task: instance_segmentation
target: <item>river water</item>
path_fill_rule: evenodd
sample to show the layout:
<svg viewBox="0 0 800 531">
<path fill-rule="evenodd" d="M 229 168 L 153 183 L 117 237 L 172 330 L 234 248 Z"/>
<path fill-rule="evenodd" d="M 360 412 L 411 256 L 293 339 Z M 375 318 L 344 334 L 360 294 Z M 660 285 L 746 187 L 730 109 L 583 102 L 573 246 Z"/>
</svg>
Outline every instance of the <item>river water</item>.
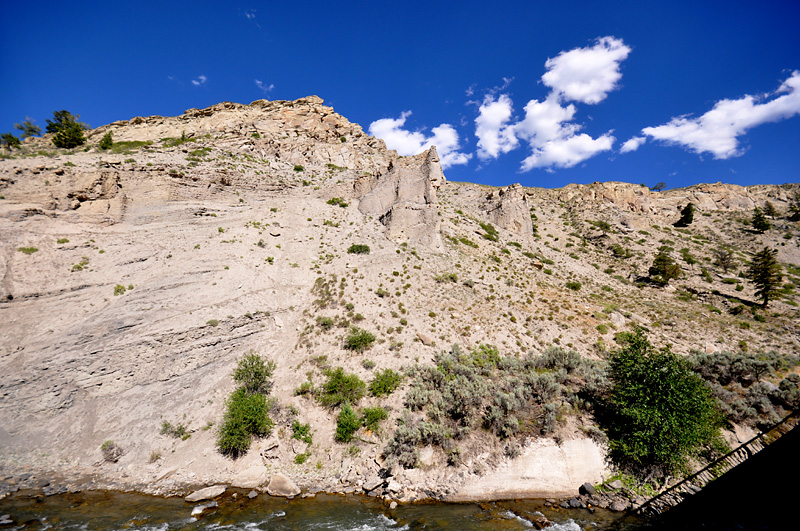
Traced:
<svg viewBox="0 0 800 531">
<path fill-rule="evenodd" d="M 314 498 L 286 500 L 262 494 L 250 500 L 244 491 L 233 494 L 230 490 L 218 500 L 219 506 L 194 517 L 190 516 L 193 508 L 208 502 L 189 504 L 181 498 L 162 498 L 136 494 L 98 491 L 46 497 L 32 492 L 19 492 L 0 501 L 0 515 L 9 514 L 15 523 L 3 529 L 46 530 L 121 530 L 144 531 L 191 530 L 328 530 L 332 531 L 413 530 L 520 530 L 535 529 L 532 523 L 541 513 L 554 524 L 550 531 L 615 530 L 625 531 L 637 529 L 642 521 L 607 511 L 570 510 L 545 507 L 542 500 L 509 501 L 480 504 L 429 504 L 400 506 L 391 511 L 379 500 L 356 496 L 318 495 Z"/>
</svg>

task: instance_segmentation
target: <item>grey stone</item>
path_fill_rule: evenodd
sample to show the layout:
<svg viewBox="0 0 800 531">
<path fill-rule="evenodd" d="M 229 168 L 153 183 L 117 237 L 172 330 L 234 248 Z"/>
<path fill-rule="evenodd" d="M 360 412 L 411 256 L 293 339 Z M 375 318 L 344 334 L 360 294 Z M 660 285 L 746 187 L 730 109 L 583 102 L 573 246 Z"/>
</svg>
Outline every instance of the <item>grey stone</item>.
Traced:
<svg viewBox="0 0 800 531">
<path fill-rule="evenodd" d="M 251 490 L 247 495 L 247 496 L 249 499 L 253 499 L 257 497 L 258 496 L 258 492 L 254 490 Z"/>
<path fill-rule="evenodd" d="M 621 480 L 615 480 L 609 484 L 609 488 L 610 487 L 616 490 L 619 490 L 625 487 Z"/>
<path fill-rule="evenodd" d="M 626 511 L 630 505 L 628 503 L 621 500 L 616 500 L 610 504 L 608 508 L 612 511 L 619 512 Z"/>
<path fill-rule="evenodd" d="M 368 478 L 364 483 L 363 488 L 365 492 L 369 492 L 374 490 L 384 484 L 384 480 L 376 475 Z"/>
<path fill-rule="evenodd" d="M 588 482 L 585 483 L 579 487 L 579 493 L 583 495 L 593 496 L 596 492 L 592 484 Z"/>
</svg>

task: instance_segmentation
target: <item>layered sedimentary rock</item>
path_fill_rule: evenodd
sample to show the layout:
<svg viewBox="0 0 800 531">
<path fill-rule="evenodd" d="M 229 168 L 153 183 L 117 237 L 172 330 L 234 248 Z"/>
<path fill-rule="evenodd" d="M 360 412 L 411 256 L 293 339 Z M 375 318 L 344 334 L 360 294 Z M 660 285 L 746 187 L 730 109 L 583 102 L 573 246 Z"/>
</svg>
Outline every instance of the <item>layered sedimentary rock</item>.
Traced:
<svg viewBox="0 0 800 531">
<path fill-rule="evenodd" d="M 443 184 L 445 180 L 435 147 L 431 147 L 428 151 L 419 155 L 399 160 L 384 176 L 359 178 L 354 185 L 355 194 L 360 197 L 359 210 L 365 215 L 377 217 L 386 228 L 386 234 L 391 240 L 434 248 L 441 248 L 440 223 L 436 201 L 436 189 Z"/>
<path fill-rule="evenodd" d="M 530 212 L 530 208 L 524 188 L 519 183 L 495 190 L 488 194 L 481 208 L 487 215 L 492 223 L 526 238 L 531 238 L 533 234 L 533 227 Z"/>
</svg>

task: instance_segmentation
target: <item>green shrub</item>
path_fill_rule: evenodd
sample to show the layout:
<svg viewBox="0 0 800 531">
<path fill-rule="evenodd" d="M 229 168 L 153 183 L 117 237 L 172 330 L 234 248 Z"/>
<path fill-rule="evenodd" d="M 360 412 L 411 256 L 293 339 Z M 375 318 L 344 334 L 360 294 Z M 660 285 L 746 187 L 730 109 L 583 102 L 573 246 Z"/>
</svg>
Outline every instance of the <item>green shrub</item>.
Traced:
<svg viewBox="0 0 800 531">
<path fill-rule="evenodd" d="M 604 324 L 601 323 L 596 326 L 596 328 L 600 334 L 606 334 L 608 331 L 608 327 Z"/>
<path fill-rule="evenodd" d="M 113 144 L 112 132 L 110 131 L 103 136 L 98 145 L 99 149 L 106 150 L 111 148 Z"/>
<path fill-rule="evenodd" d="M 294 420 L 292 424 L 292 439 L 300 440 L 306 443 L 306 444 L 311 445 L 313 441 L 312 434 L 310 428 L 310 424 L 301 424 L 298 420 Z"/>
<path fill-rule="evenodd" d="M 465 237 L 459 237 L 457 240 L 463 244 L 473 248 L 478 248 L 478 244 L 472 241 Z"/>
<path fill-rule="evenodd" d="M 329 317 L 318 317 L 316 321 L 318 326 L 324 330 L 330 330 L 334 326 L 334 322 L 333 318 Z"/>
<path fill-rule="evenodd" d="M 294 459 L 295 464 L 304 464 L 310 456 L 311 454 L 308 452 L 304 452 L 306 453 L 297 454 Z"/>
<path fill-rule="evenodd" d="M 28 255 L 30 255 L 38 251 L 38 248 L 34 247 L 19 247 L 17 250 L 22 253 Z"/>
<path fill-rule="evenodd" d="M 434 280 L 438 283 L 454 282 L 452 283 L 458 282 L 458 277 L 456 273 L 442 273 L 444 274 L 434 276 Z"/>
<path fill-rule="evenodd" d="M 388 368 L 381 371 L 378 371 L 369 386 L 369 393 L 373 396 L 378 397 L 387 396 L 394 392 L 399 386 L 402 381 L 402 375 Z"/>
<path fill-rule="evenodd" d="M 362 410 L 361 424 L 368 430 L 373 432 L 377 432 L 380 422 L 388 418 L 388 413 L 383 407 L 367 407 Z"/>
<path fill-rule="evenodd" d="M 259 393 L 249 393 L 243 387 L 236 390 L 230 397 L 227 403 L 227 409 L 218 433 L 217 445 L 220 453 L 236 458 L 246 453 L 249 448 L 252 436 L 268 436 L 272 431 L 274 424 L 268 415 L 268 409 L 266 396 Z"/>
<path fill-rule="evenodd" d="M 363 244 L 353 244 L 348 248 L 347 252 L 350 254 L 370 254 L 370 246 Z"/>
<path fill-rule="evenodd" d="M 126 292 L 126 288 L 124 285 L 118 284 L 117 284 L 114 289 L 114 295 L 116 296 L 124 294 Z"/>
<path fill-rule="evenodd" d="M 343 405 L 337 418 L 337 424 L 336 428 L 335 439 L 337 442 L 346 443 L 352 441 L 355 432 L 360 428 L 361 424 L 359 419 L 348 402 L 345 402 Z"/>
<path fill-rule="evenodd" d="M 357 375 L 350 373 L 346 373 L 342 367 L 324 370 L 323 373 L 327 378 L 320 391 L 318 397 L 320 404 L 326 407 L 335 407 L 346 402 L 356 404 L 364 395 L 366 391 L 366 385 Z"/>
<path fill-rule="evenodd" d="M 582 285 L 581 282 L 577 281 L 569 281 L 566 283 L 566 287 L 571 290 L 576 291 L 580 290 Z"/>
<path fill-rule="evenodd" d="M 272 384 L 271 379 L 276 368 L 276 363 L 271 360 L 267 361 L 252 350 L 237 361 L 237 366 L 232 375 L 233 380 L 237 382 L 249 393 L 259 393 L 268 394 L 271 390 Z"/>
<path fill-rule="evenodd" d="M 482 236 L 486 239 L 492 241 L 498 241 L 499 235 L 497 229 L 490 223 L 479 223 L 480 227 L 486 232 Z"/>
<path fill-rule="evenodd" d="M 296 172 L 300 172 L 304 171 L 304 167 L 301 165 L 295 165 L 293 169 Z"/>
<path fill-rule="evenodd" d="M 62 244 L 69 243 L 69 239 L 65 238 L 59 238 L 57 241 L 58 244 Z"/>
<path fill-rule="evenodd" d="M 206 324 L 214 327 L 218 326 L 219 322 L 217 319 L 209 319 Z"/>
<path fill-rule="evenodd" d="M 183 440 L 188 439 L 191 435 L 187 430 L 186 426 L 181 423 L 174 425 L 167 421 L 163 421 L 161 425 L 160 434 L 162 435 L 166 435 Z"/>
<path fill-rule="evenodd" d="M 605 407 L 599 418 L 609 438 L 609 457 L 622 470 L 641 475 L 665 476 L 685 469 L 689 459 L 703 447 L 720 448 L 722 444 L 720 433 L 722 418 L 710 389 L 700 377 L 693 373 L 684 359 L 672 353 L 668 347 L 658 350 L 651 346 L 642 329 L 638 328 L 629 338 L 625 346 L 612 354 L 609 365 L 612 384 Z"/>
<path fill-rule="evenodd" d="M 346 203 L 342 198 L 337 197 L 333 197 L 327 201 L 327 204 L 336 206 L 340 206 L 342 208 L 346 208 L 348 205 L 347 201 Z"/>
<path fill-rule="evenodd" d="M 355 327 L 351 327 L 349 334 L 345 339 L 344 348 L 350 350 L 362 353 L 367 350 L 372 346 L 376 339 L 375 335 L 366 330 Z"/>
</svg>

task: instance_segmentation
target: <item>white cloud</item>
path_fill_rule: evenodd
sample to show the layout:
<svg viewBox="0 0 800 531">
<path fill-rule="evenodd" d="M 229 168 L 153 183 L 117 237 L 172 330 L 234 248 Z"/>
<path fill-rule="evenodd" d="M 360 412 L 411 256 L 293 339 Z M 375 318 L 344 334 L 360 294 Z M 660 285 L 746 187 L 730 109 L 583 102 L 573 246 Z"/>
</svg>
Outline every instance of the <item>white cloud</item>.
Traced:
<svg viewBox="0 0 800 531">
<path fill-rule="evenodd" d="M 515 135 L 514 126 L 508 122 L 512 119 L 512 101 L 507 95 L 503 94 L 496 99 L 491 95 L 487 95 L 479 109 L 479 115 L 476 119 L 476 135 L 478 139 L 478 157 L 482 159 L 496 158 L 501 154 L 506 153 L 518 147 L 518 140 Z"/>
<path fill-rule="evenodd" d="M 256 10 L 252 9 L 249 9 L 245 11 L 245 15 L 248 20 L 254 20 L 256 17 Z"/>
<path fill-rule="evenodd" d="M 517 136 L 527 141 L 533 146 L 540 146 L 549 141 L 570 136 L 579 130 L 580 125 L 569 123 L 573 118 L 576 110 L 573 104 L 563 108 L 551 94 L 551 97 L 541 102 L 534 100 L 529 101 L 525 108 L 525 118 L 514 127 Z"/>
<path fill-rule="evenodd" d="M 199 86 L 203 85 L 207 82 L 207 78 L 205 75 L 201 75 L 197 78 L 190 81 L 195 86 Z"/>
<path fill-rule="evenodd" d="M 528 171 L 534 168 L 548 168 L 552 167 L 569 168 L 601 152 L 610 150 L 616 139 L 608 133 L 595 139 L 586 134 L 573 135 L 548 141 L 539 147 L 534 147 L 531 155 L 524 160 L 521 167 L 522 171 Z"/>
<path fill-rule="evenodd" d="M 626 153 L 635 151 L 642 145 L 647 141 L 646 137 L 638 136 L 640 137 L 633 137 L 622 144 L 620 149 L 620 153 Z"/>
<path fill-rule="evenodd" d="M 706 152 L 710 153 L 717 159 L 725 159 L 740 155 L 744 152 L 739 148 L 739 138 L 750 129 L 763 124 L 787 119 L 800 113 L 800 71 L 796 71 L 773 93 L 760 96 L 747 95 L 737 100 L 722 100 L 716 103 L 712 109 L 696 119 L 684 116 L 674 118 L 665 125 L 644 128 L 641 132 L 657 140 L 683 146 L 699 154 Z"/>
<path fill-rule="evenodd" d="M 441 124 L 431 130 L 432 136 L 427 136 L 419 131 L 409 131 L 403 128 L 407 118 L 411 115 L 411 111 L 404 111 L 397 120 L 389 118 L 376 120 L 369 125 L 369 134 L 385 141 L 388 148 L 396 150 L 398 154 L 406 156 L 415 155 L 424 151 L 432 146 L 436 146 L 442 167 L 446 168 L 456 165 L 465 164 L 471 159 L 472 155 L 459 152 L 459 140 L 458 133 L 451 124 Z"/>
<path fill-rule="evenodd" d="M 522 162 L 521 171 L 528 171 L 534 168 L 569 168 L 603 151 L 611 150 L 615 140 L 610 131 L 597 138 L 579 132 L 583 126 L 574 122 L 576 106 L 565 102 L 572 101 L 595 104 L 605 99 L 608 93 L 616 88 L 621 77 L 620 64 L 632 51 L 622 40 L 612 37 L 597 38 L 595 46 L 565 51 L 544 63 L 547 71 L 540 79 L 552 90 L 544 100 L 529 100 L 525 107 L 525 118 L 513 122 L 513 102 L 507 94 L 495 95 L 513 80 L 504 77 L 504 85 L 490 90 L 479 108 L 475 133 L 478 140 L 478 157 L 484 160 L 496 158 L 518 147 L 521 140 L 527 142 L 533 153 Z"/>
<path fill-rule="evenodd" d="M 274 84 L 268 84 L 268 85 L 261 81 L 262 80 L 254 80 L 255 84 L 265 95 L 274 89 Z"/>
<path fill-rule="evenodd" d="M 547 59 L 545 66 L 548 70 L 542 77 L 542 81 L 562 98 L 567 101 L 577 101 L 590 104 L 596 104 L 604 100 L 609 92 L 615 89 L 622 75 L 620 71 L 620 63 L 627 58 L 631 50 L 621 39 L 609 36 L 596 39 L 594 47 L 580 48 L 562 52 L 554 58 Z"/>
</svg>

